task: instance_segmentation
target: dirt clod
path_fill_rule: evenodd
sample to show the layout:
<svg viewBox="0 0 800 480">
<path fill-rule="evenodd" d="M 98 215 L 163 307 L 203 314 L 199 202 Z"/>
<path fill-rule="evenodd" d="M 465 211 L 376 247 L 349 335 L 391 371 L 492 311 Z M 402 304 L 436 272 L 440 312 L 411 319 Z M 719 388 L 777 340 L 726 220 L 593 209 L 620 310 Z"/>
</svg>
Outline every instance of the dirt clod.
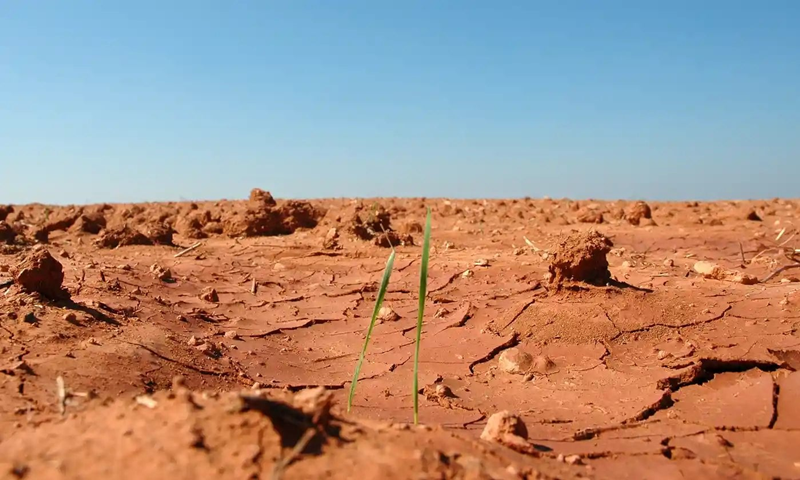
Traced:
<svg viewBox="0 0 800 480">
<path fill-rule="evenodd" d="M 611 277 L 608 267 L 607 255 L 613 246 L 612 240 L 593 230 L 588 232 L 576 232 L 562 238 L 556 249 L 549 268 L 551 282 L 560 283 L 564 281 L 578 281 L 598 285 L 604 285 Z"/>
<path fill-rule="evenodd" d="M 598 211 L 591 209 L 586 209 L 578 212 L 577 219 L 579 222 L 584 223 L 601 224 L 605 221 L 602 213 Z"/>
<path fill-rule="evenodd" d="M 642 219 L 652 219 L 651 207 L 646 203 L 642 201 L 637 201 L 628 207 L 625 211 L 624 217 L 631 225 L 639 225 L 642 223 Z"/>
<path fill-rule="evenodd" d="M 498 361 L 498 365 L 501 370 L 508 373 L 523 375 L 529 371 L 533 363 L 533 357 L 528 353 L 517 347 L 512 347 L 501 352 Z"/>
<path fill-rule="evenodd" d="M 323 241 L 323 248 L 327 250 L 335 250 L 341 248 L 339 241 L 339 233 L 337 228 L 330 228 L 327 233 Z"/>
<path fill-rule="evenodd" d="M 762 221 L 761 217 L 759 216 L 755 210 L 749 210 L 747 214 L 745 215 L 745 219 L 751 221 Z"/>
<path fill-rule="evenodd" d="M 481 439 L 487 441 L 499 444 L 520 452 L 535 455 L 538 453 L 532 444 L 527 440 L 528 434 L 527 428 L 521 418 L 506 411 L 501 411 L 490 416 L 485 427 L 480 436 Z"/>
<path fill-rule="evenodd" d="M 165 268 L 157 264 L 154 264 L 150 266 L 150 271 L 154 278 L 164 282 L 168 282 L 173 280 L 172 273 L 169 268 Z"/>
<path fill-rule="evenodd" d="M 263 190 L 259 188 L 253 188 L 250 193 L 249 198 L 250 202 L 259 206 L 268 207 L 273 207 L 277 205 L 277 204 L 270 192 Z"/>
<path fill-rule="evenodd" d="M 145 235 L 153 245 L 162 245 L 173 246 L 173 236 L 175 232 L 169 225 L 161 223 L 150 224 L 146 229 Z"/>
<path fill-rule="evenodd" d="M 544 355 L 538 355 L 533 359 L 532 366 L 533 371 L 537 373 L 549 373 L 556 369 L 556 364 L 548 356 Z"/>
<path fill-rule="evenodd" d="M 23 263 L 15 276 L 15 281 L 23 290 L 31 293 L 36 292 L 52 300 L 67 299 L 71 296 L 62 286 L 64 278 L 62 265 L 45 249 L 39 248 L 32 253 Z"/>
<path fill-rule="evenodd" d="M 0 221 L 0 243 L 6 243 L 10 244 L 13 243 L 17 235 L 17 233 L 9 224 L 4 221 Z"/>
<path fill-rule="evenodd" d="M 0 205 L 0 222 L 5 220 L 8 216 L 10 214 L 14 212 L 14 207 L 11 205 Z"/>
<path fill-rule="evenodd" d="M 212 287 L 206 287 L 200 295 L 200 298 L 205 301 L 213 303 L 219 303 L 219 297 L 217 291 Z"/>
<path fill-rule="evenodd" d="M 357 237 L 363 240 L 371 240 L 376 237 L 381 235 L 384 231 L 388 232 L 392 230 L 391 223 L 391 215 L 387 210 L 382 207 L 376 207 L 374 210 L 365 215 L 366 220 L 362 219 L 362 215 L 357 213 L 353 216 L 348 227 L 349 231 Z"/>
<path fill-rule="evenodd" d="M 102 248 L 115 248 L 123 246 L 138 245 L 153 245 L 152 240 L 142 233 L 127 226 L 126 224 L 121 227 L 103 230 L 95 241 L 95 245 Z"/>
<path fill-rule="evenodd" d="M 85 213 L 79 216 L 71 228 L 72 230 L 92 234 L 99 234 L 106 226 L 106 219 L 101 211 L 95 212 Z"/>
</svg>

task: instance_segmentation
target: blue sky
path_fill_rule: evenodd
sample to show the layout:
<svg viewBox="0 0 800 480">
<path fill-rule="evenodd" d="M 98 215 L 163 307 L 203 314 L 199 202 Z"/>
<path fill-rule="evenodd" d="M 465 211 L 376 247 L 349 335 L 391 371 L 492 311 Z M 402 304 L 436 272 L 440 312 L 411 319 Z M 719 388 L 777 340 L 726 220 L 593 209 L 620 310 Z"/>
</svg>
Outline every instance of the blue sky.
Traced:
<svg viewBox="0 0 800 480">
<path fill-rule="evenodd" d="M 0 203 L 57 203 L 240 198 L 257 185 L 280 197 L 382 196 L 475 197 L 532 197 L 695 199 L 800 196 L 800 2 L 788 1 L 490 1 L 119 1 L 0 1 Z"/>
</svg>

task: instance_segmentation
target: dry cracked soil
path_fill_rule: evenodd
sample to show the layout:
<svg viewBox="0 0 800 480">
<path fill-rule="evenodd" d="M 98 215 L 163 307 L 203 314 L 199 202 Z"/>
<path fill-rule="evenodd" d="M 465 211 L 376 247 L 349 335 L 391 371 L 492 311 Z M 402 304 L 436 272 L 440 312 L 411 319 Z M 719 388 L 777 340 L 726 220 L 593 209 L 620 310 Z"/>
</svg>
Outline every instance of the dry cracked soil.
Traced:
<svg viewBox="0 0 800 480">
<path fill-rule="evenodd" d="M 800 269 L 775 270 L 792 264 L 800 202 L 793 200 L 652 203 L 531 199 L 487 200 L 399 199 L 274 200 L 268 192 L 254 189 L 247 201 L 72 206 L 18 205 L 0 209 L 0 479 L 149 478 L 153 479 L 244 478 L 383 478 L 800 478 Z M 427 206 L 433 211 L 432 245 L 418 393 L 411 388 L 422 226 Z M 398 254 L 380 322 L 375 328 L 351 413 L 343 408 L 391 242 Z M 412 395 L 420 395 L 420 425 L 412 425 Z"/>
</svg>

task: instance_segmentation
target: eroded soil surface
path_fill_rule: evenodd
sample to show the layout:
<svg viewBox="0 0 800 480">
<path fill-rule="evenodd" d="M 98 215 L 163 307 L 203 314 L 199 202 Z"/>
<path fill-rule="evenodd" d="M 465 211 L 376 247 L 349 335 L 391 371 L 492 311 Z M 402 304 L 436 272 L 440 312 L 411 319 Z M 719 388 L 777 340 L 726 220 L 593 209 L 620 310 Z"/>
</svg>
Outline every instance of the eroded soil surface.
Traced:
<svg viewBox="0 0 800 480">
<path fill-rule="evenodd" d="M 247 201 L 51 207 L 30 204 L 0 210 L 0 478 L 353 478 L 354 472 L 365 478 L 800 478 L 800 269 L 788 269 L 759 282 L 791 259 L 770 247 L 800 248 L 793 224 L 800 222 L 800 201 L 650 203 L 520 199 L 503 201 L 419 199 L 276 201 L 266 192 L 255 190 Z M 412 426 L 412 364 L 422 232 L 426 205 L 433 210 L 432 247 L 420 369 L 420 426 Z M 375 328 L 351 414 L 344 413 L 346 397 L 391 243 L 398 254 L 386 301 L 389 314 Z M 514 421 L 510 441 L 481 435 L 492 415 L 505 411 Z"/>
</svg>

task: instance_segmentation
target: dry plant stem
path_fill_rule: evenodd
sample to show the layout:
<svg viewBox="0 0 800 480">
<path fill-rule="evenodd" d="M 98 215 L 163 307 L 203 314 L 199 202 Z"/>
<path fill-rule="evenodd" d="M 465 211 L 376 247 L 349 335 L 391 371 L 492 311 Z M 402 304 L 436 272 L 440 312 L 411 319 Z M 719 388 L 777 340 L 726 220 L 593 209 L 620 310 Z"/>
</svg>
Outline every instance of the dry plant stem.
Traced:
<svg viewBox="0 0 800 480">
<path fill-rule="evenodd" d="M 277 461 L 273 469 L 273 472 L 271 478 L 274 480 L 279 480 L 282 476 L 286 467 L 287 467 L 299 456 L 316 434 L 318 432 L 313 428 L 308 428 L 289 453 L 283 458 Z"/>
<path fill-rule="evenodd" d="M 66 412 L 66 408 L 67 394 L 64 380 L 60 375 L 56 379 L 57 393 L 59 412 L 63 416 Z"/>
<path fill-rule="evenodd" d="M 795 263 L 797 264 L 786 265 L 777 269 L 771 273 L 766 277 L 759 282 L 761 283 L 765 283 L 777 275 L 787 270 L 796 268 L 800 268 L 800 263 Z"/>
<path fill-rule="evenodd" d="M 181 251 L 174 255 L 174 258 L 178 258 L 188 253 L 189 253 L 198 248 L 204 243 L 202 242 L 196 242 L 196 243 L 189 247 Z"/>
</svg>

